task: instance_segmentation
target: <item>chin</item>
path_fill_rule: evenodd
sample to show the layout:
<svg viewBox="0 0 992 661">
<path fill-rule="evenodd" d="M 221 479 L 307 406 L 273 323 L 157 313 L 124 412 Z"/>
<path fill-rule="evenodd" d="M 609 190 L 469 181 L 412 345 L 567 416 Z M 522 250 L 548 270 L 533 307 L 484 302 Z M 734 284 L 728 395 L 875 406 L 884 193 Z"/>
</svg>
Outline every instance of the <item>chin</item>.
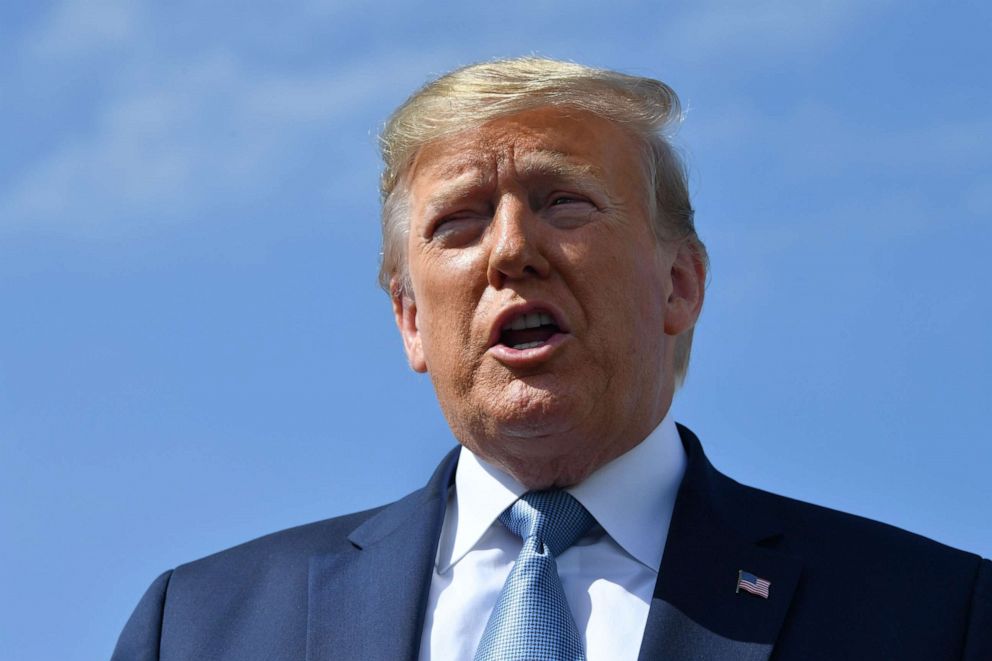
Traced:
<svg viewBox="0 0 992 661">
<path fill-rule="evenodd" d="M 516 378 L 497 389 L 478 389 L 472 398 L 462 400 L 463 407 L 445 411 L 449 424 L 460 442 L 486 461 L 501 467 L 530 489 L 570 486 L 583 480 L 589 473 L 588 466 L 596 460 L 589 455 L 596 443 L 591 443 L 581 429 L 596 405 L 583 397 L 584 391 L 562 386 L 562 380 L 545 374 Z"/>
<path fill-rule="evenodd" d="M 542 406 L 523 410 L 517 409 L 510 415 L 502 415 L 492 418 L 492 427 L 496 435 L 510 439 L 518 439 L 522 440 L 531 439 L 552 438 L 572 431 L 574 427 L 574 416 L 555 407 Z"/>
<path fill-rule="evenodd" d="M 528 406 L 530 402 L 544 403 L 549 406 L 563 406 L 580 397 L 582 393 L 581 389 L 575 387 L 571 379 L 566 378 L 554 373 L 542 373 L 523 376 L 517 376 L 513 378 L 501 388 L 501 392 L 494 393 L 492 397 L 498 397 L 519 406 L 524 407 Z"/>
<path fill-rule="evenodd" d="M 593 472 L 598 465 L 595 456 L 589 456 L 589 449 L 577 448 L 567 439 L 560 437 L 553 438 L 513 438 L 497 441 L 495 447 L 479 448 L 476 452 L 493 463 L 497 464 L 530 490 L 539 490 L 551 488 L 565 488 L 580 483 Z"/>
</svg>

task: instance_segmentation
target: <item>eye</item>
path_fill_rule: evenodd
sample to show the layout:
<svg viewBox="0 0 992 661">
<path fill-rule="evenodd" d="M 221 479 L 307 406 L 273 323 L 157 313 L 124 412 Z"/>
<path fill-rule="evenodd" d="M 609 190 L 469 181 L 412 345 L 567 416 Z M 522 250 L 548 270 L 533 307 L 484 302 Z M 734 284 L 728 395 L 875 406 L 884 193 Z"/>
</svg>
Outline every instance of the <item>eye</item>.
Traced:
<svg viewBox="0 0 992 661">
<path fill-rule="evenodd" d="M 588 198 L 579 194 L 567 192 L 554 192 L 546 198 L 545 208 L 543 214 L 552 225 L 561 229 L 572 229 L 583 226 L 594 219 L 594 213 L 599 208 Z"/>
<path fill-rule="evenodd" d="M 569 204 L 584 203 L 588 203 L 588 201 L 578 196 L 563 194 L 552 196 L 549 206 L 560 206 Z"/>
<path fill-rule="evenodd" d="M 446 247 L 455 247 L 473 242 L 483 232 L 489 217 L 476 211 L 464 210 L 442 216 L 433 225 L 430 232 L 430 240 L 437 242 Z"/>
</svg>

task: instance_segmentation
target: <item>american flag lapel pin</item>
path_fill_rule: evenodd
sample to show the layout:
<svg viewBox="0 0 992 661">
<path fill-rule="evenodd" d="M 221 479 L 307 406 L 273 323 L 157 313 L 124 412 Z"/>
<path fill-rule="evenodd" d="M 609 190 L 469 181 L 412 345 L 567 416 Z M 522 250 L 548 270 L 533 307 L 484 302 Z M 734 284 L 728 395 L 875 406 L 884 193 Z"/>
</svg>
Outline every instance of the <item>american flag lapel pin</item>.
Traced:
<svg viewBox="0 0 992 661">
<path fill-rule="evenodd" d="M 767 599 L 769 598 L 770 582 L 753 574 L 743 570 L 738 570 L 738 576 L 736 593 L 740 593 L 743 590 L 751 594 Z"/>
</svg>

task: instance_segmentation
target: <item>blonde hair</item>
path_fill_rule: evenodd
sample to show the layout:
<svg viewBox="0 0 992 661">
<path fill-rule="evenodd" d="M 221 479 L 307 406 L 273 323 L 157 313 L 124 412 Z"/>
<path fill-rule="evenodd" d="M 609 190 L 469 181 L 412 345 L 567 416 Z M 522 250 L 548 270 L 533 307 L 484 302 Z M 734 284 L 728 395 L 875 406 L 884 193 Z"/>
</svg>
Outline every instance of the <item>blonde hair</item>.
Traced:
<svg viewBox="0 0 992 661">
<path fill-rule="evenodd" d="M 446 74 L 419 89 L 391 115 L 379 137 L 384 165 L 380 185 L 382 205 L 382 256 L 378 282 L 389 294 L 413 296 L 409 283 L 406 252 L 410 218 L 407 192 L 403 178 L 418 151 L 428 143 L 501 117 L 536 108 L 551 106 L 583 110 L 614 122 L 628 130 L 643 146 L 644 167 L 653 186 L 646 192 L 653 215 L 653 228 L 659 241 L 685 243 L 706 266 L 706 249 L 696 234 L 684 163 L 667 138 L 681 119 L 680 102 L 674 90 L 658 80 L 543 58 L 528 57 L 473 64 Z M 677 385 L 683 381 L 688 368 L 693 328 L 676 339 L 674 372 Z"/>
</svg>

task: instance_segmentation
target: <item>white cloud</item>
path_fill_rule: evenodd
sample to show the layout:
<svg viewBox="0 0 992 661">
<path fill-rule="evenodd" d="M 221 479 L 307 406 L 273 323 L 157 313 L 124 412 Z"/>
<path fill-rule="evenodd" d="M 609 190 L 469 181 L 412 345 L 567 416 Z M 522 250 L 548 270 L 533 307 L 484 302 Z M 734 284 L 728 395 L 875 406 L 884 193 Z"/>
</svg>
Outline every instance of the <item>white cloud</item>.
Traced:
<svg viewBox="0 0 992 661">
<path fill-rule="evenodd" d="M 0 215 L 6 230 L 52 230 L 85 235 L 128 232 L 181 218 L 201 206 L 209 198 L 231 194 L 249 200 L 292 166 L 292 150 L 319 141 L 332 144 L 335 123 L 372 105 L 383 95 L 410 87 L 411 72 L 423 72 L 434 59 L 417 56 L 406 57 L 403 66 L 375 60 L 312 74 L 250 71 L 229 53 L 218 53 L 198 61 L 183 61 L 159 68 L 105 101 L 90 132 L 59 145 L 50 153 L 24 168 L 20 177 L 0 193 Z"/>
<path fill-rule="evenodd" d="M 850 169 L 855 166 L 866 173 L 909 174 L 938 177 L 989 162 L 992 158 L 992 120 L 985 117 L 945 117 L 935 114 L 927 122 L 899 126 L 897 116 L 886 127 L 867 121 L 864 116 L 850 113 L 850 105 L 831 107 L 828 99 L 798 105 L 789 112 L 772 115 L 736 98 L 723 108 L 690 113 L 684 131 L 683 139 L 695 150 L 711 149 L 721 154 L 759 150 L 776 155 L 784 170 L 793 172 L 797 176 L 810 176 Z"/>
<path fill-rule="evenodd" d="M 796 52 L 818 47 L 835 38 L 842 29 L 863 19 L 868 12 L 878 10 L 887 3 L 866 3 L 855 0 L 821 0 L 802 2 L 783 0 L 761 0 L 743 3 L 735 0 L 714 0 L 693 3 L 688 11 L 676 15 L 666 26 L 664 39 L 692 60 L 702 60 L 731 53 L 744 58 L 787 52 Z"/>
<path fill-rule="evenodd" d="M 305 68 L 260 57 L 259 42 L 269 35 L 258 25 L 226 35 L 223 46 L 210 40 L 210 33 L 175 39 L 175 31 L 158 23 L 173 17 L 166 12 L 152 21 L 152 4 L 126 0 L 65 0 L 51 8 L 35 26 L 16 41 L 15 60 L 36 89 L 45 89 L 46 102 L 63 106 L 53 130 L 66 130 L 61 140 L 41 142 L 51 147 L 10 169 L 11 176 L 0 183 L 0 232 L 50 232 L 79 236 L 103 236 L 137 232 L 190 217 L 226 198 L 250 202 L 290 175 L 302 150 L 333 144 L 343 125 L 363 138 L 380 118 L 383 101 L 422 82 L 425 71 L 441 68 L 449 49 L 372 51 L 347 62 L 332 60 Z M 308 35 L 315 20 L 312 11 L 290 14 L 274 8 L 287 21 L 276 34 Z M 99 89 L 81 92 L 77 80 L 98 80 Z M 226 21 L 226 17 L 210 14 L 203 21 Z M 332 4 L 339 11 L 351 11 L 358 7 Z M 334 173 L 340 181 L 359 172 Z M 369 136 L 369 157 L 375 152 Z"/>
<path fill-rule="evenodd" d="M 57 6 L 22 49 L 39 64 L 46 58 L 99 52 L 111 45 L 125 48 L 129 55 L 105 73 L 106 90 L 83 115 L 95 117 L 89 130 L 57 145 L 49 152 L 19 168 L 19 176 L 0 191 L 0 226 L 21 231 L 32 227 L 87 234 L 125 231 L 137 224 L 169 223 L 221 195 L 256 195 L 291 165 L 294 146 L 334 140 L 335 123 L 349 116 L 363 116 L 366 130 L 382 118 L 379 107 L 424 81 L 428 73 L 444 71 L 453 63 L 482 59 L 456 47 L 425 49 L 412 38 L 397 43 L 410 46 L 407 52 L 370 51 L 355 63 L 307 72 L 250 61 L 251 50 L 218 49 L 207 55 L 193 47 L 166 52 L 140 3 L 120 0 L 100 0 L 90 3 L 67 1 Z M 738 98 L 719 111 L 691 112 L 683 139 L 694 154 L 711 148 L 723 155 L 762 148 L 799 177 L 856 165 L 918 174 L 989 161 L 992 121 L 946 120 L 881 134 L 823 104 L 799 107 L 785 117 L 773 118 Z M 720 0 L 686 4 L 681 13 L 673 9 L 663 32 L 694 57 L 780 53 L 825 43 L 865 17 L 866 7 L 855 1 L 798 3 L 770 0 L 747 4 Z M 356 5 L 312 1 L 310 12 L 352 11 Z M 303 34 L 314 13 L 302 13 L 293 32 Z M 987 197 L 980 191 L 972 195 L 979 207 Z"/>
<path fill-rule="evenodd" d="M 26 50 L 34 55 L 68 58 L 133 42 L 141 26 L 141 3 L 124 0 L 89 0 L 85 2 L 65 0 L 54 7 L 41 26 L 30 35 L 26 43 Z"/>
</svg>

